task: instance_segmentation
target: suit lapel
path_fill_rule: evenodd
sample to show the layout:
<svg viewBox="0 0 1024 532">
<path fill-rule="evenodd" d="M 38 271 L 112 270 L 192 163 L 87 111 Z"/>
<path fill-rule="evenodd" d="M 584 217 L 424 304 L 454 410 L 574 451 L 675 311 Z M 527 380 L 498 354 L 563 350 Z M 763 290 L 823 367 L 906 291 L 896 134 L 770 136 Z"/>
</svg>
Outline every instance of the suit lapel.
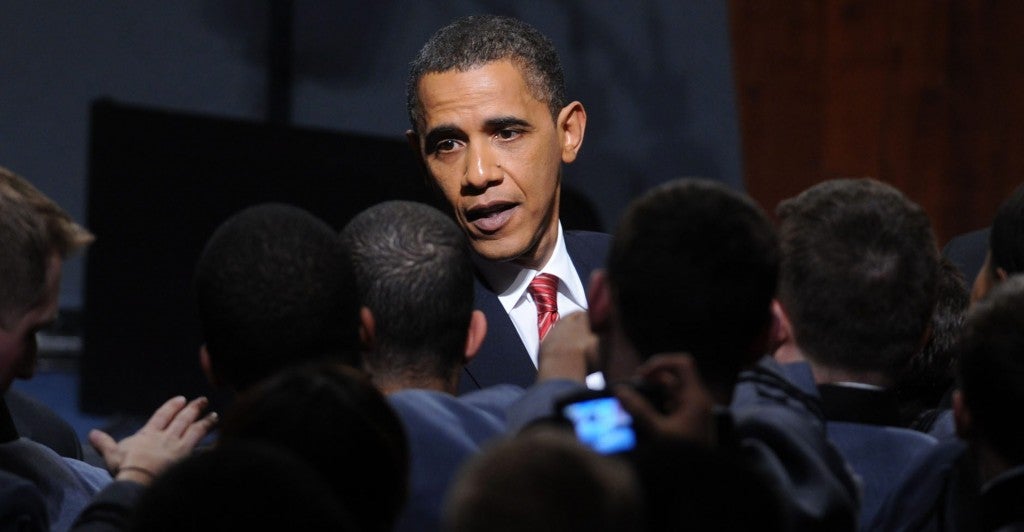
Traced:
<svg viewBox="0 0 1024 532">
<path fill-rule="evenodd" d="M 478 355 L 464 370 L 459 387 L 459 394 L 505 382 L 525 387 L 532 385 L 536 379 L 536 369 L 520 338 L 514 325 L 494 292 L 477 275 L 475 281 L 475 307 L 486 315 L 488 322 L 487 333 Z M 564 232 L 566 249 L 586 290 L 592 271 L 603 266 L 610 238 L 604 233 Z"/>
</svg>

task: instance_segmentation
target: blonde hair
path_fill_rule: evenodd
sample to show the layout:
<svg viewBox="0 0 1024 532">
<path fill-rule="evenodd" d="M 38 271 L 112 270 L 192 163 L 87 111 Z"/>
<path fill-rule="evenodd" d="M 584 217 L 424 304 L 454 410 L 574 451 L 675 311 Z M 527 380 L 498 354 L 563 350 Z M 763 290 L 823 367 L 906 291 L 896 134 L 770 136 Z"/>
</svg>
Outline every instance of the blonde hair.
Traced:
<svg viewBox="0 0 1024 532">
<path fill-rule="evenodd" d="M 0 325 L 7 326 L 22 313 L 38 304 L 44 292 L 47 265 L 53 252 L 63 259 L 94 241 L 94 236 L 87 230 L 73 221 L 66 211 L 22 177 L 0 166 Z"/>
</svg>

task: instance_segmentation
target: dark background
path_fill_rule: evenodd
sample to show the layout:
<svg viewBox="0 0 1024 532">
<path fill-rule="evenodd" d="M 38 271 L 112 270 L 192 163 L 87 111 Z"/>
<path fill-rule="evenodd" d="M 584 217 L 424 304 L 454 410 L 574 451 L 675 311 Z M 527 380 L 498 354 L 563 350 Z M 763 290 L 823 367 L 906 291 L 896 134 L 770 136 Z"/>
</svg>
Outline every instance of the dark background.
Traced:
<svg viewBox="0 0 1024 532">
<path fill-rule="evenodd" d="M 366 2 L 298 0 L 60 1 L 21 2 L 0 0 L 0 163 L 26 176 L 96 232 L 99 239 L 87 259 L 69 261 L 62 291 L 62 308 L 83 311 L 87 340 L 83 367 L 101 380 L 83 379 L 83 393 L 131 383 L 163 399 L 165 372 L 189 371 L 199 388 L 187 275 L 209 230 L 239 207 L 266 199 L 301 203 L 337 226 L 359 207 L 387 197 L 420 197 L 422 181 L 403 148 L 405 75 L 408 61 L 432 32 L 457 16 L 481 12 L 508 14 L 527 20 L 553 39 L 565 66 L 569 97 L 583 101 L 590 116 L 582 156 L 566 170 L 566 185 L 595 207 L 598 222 L 610 231 L 627 201 L 652 185 L 683 175 L 712 177 L 746 190 L 767 209 L 823 178 L 872 175 L 895 184 L 928 210 L 942 244 L 955 234 L 987 225 L 998 203 L 1017 185 L 1024 161 L 1024 100 L 1024 43 L 1017 34 L 1024 21 L 1024 4 L 1010 0 L 761 2 L 756 0 L 608 2 L 527 0 L 513 3 L 478 0 Z M 135 410 L 148 411 L 159 398 L 131 394 L 95 404 L 101 411 L 129 400 Z"/>
</svg>

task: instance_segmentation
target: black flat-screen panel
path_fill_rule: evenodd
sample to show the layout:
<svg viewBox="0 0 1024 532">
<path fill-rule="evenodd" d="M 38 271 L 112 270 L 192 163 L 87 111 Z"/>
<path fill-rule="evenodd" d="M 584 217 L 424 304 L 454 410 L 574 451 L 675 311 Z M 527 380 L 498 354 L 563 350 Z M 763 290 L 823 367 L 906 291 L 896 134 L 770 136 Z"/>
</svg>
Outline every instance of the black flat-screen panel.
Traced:
<svg viewBox="0 0 1024 532">
<path fill-rule="evenodd" d="M 222 221 L 244 207 L 267 201 L 291 203 L 307 209 L 339 229 L 361 209 L 386 199 L 408 199 L 430 202 L 431 197 L 413 152 L 400 136 L 384 139 L 343 133 L 278 127 L 236 120 L 182 114 L 98 101 L 92 107 L 87 226 L 98 236 L 87 254 L 81 383 L 81 408 L 91 414 L 148 414 L 165 399 L 177 394 L 192 396 L 212 393 L 199 369 L 198 350 L 201 340 L 191 283 L 194 265 L 207 238 Z"/>
</svg>

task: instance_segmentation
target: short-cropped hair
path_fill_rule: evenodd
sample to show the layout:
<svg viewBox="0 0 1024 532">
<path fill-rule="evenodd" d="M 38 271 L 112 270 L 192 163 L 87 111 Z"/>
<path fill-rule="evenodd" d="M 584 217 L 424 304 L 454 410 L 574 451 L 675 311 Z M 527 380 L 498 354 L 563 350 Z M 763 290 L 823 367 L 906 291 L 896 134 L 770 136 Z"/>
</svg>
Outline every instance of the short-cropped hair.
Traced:
<svg viewBox="0 0 1024 532">
<path fill-rule="evenodd" d="M 1024 275 L 1018 274 L 995 286 L 991 292 L 969 312 L 960 359 L 960 380 L 965 404 L 969 408 L 974 428 L 1001 457 L 1013 465 L 1024 464 L 1024 425 L 1018 416 L 1024 407 Z"/>
<path fill-rule="evenodd" d="M 565 101 L 565 85 L 562 67 L 555 48 L 548 38 L 527 23 L 511 17 L 492 15 L 473 15 L 458 19 L 437 31 L 422 48 L 411 64 L 407 85 L 407 110 L 414 130 L 420 130 L 423 110 L 419 95 L 419 83 L 425 74 L 453 71 L 467 71 L 493 61 L 508 60 L 518 67 L 534 97 L 549 106 L 553 117 L 557 117 Z"/>
<path fill-rule="evenodd" d="M 155 532 L 249 530 L 355 531 L 364 529 L 355 525 L 346 506 L 331 494 L 329 485 L 314 468 L 287 451 L 274 446 L 249 443 L 234 443 L 191 455 L 162 474 L 141 496 L 130 521 L 130 530 L 137 532 Z"/>
<path fill-rule="evenodd" d="M 780 204 L 778 208 L 782 254 L 779 298 L 790 317 L 796 342 L 809 359 L 823 365 L 857 371 L 881 371 L 892 377 L 921 346 L 936 300 L 938 253 L 929 220 L 923 209 L 892 186 L 870 179 L 842 179 L 823 182 Z"/>
<path fill-rule="evenodd" d="M 770 305 L 775 293 L 778 271 L 778 244 L 774 230 L 762 210 L 747 197 L 713 181 L 693 179 L 679 179 L 651 190 L 630 205 L 613 239 L 608 262 L 608 270 L 613 299 L 626 336 L 644 359 L 658 353 L 685 351 L 691 353 L 703 378 L 715 384 L 732 386 L 743 364 L 750 360 L 757 340 L 770 324 Z"/>
<path fill-rule="evenodd" d="M 349 508 L 361 531 L 390 531 L 407 497 L 409 469 L 409 453 L 405 432 L 399 418 L 365 373 L 342 364 L 312 363 L 291 368 L 262 382 L 242 395 L 225 416 L 221 429 L 221 443 L 252 442 L 276 445 L 295 454 L 321 474 L 339 501 Z"/>
<path fill-rule="evenodd" d="M 473 308 L 473 267 L 466 238 L 453 221 L 439 211 L 426 205 L 407 201 L 389 201 L 367 209 L 355 217 L 342 232 L 342 239 L 352 261 L 361 303 L 373 312 L 376 333 L 374 352 L 364 355 L 364 363 L 370 372 L 377 375 L 397 375 L 412 374 L 447 379 L 461 367 L 467 332 Z"/>
<path fill-rule="evenodd" d="M 263 204 L 242 210 L 224 222 L 209 239 L 196 267 L 195 286 L 202 330 L 214 373 L 226 384 L 240 390 L 288 366 L 314 358 L 332 357 L 358 366 L 358 301 L 351 267 L 336 231 L 326 223 L 300 208 L 281 204 Z"/>
</svg>

